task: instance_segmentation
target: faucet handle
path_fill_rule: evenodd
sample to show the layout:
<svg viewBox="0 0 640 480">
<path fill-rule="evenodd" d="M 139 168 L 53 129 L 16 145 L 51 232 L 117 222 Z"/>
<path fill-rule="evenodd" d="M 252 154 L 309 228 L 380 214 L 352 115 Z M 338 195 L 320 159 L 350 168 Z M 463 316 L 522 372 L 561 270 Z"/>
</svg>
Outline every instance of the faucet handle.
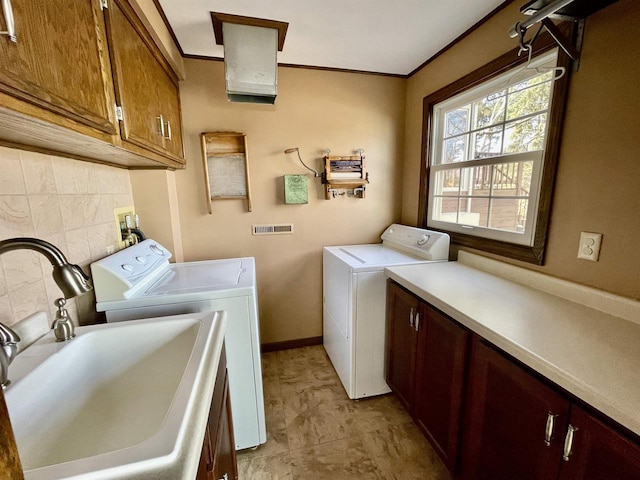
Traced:
<svg viewBox="0 0 640 480">
<path fill-rule="evenodd" d="M 52 329 L 56 338 L 57 342 L 67 341 L 75 337 L 75 327 L 65 307 L 67 301 L 63 298 L 59 298 L 54 301 L 55 306 L 59 308 L 55 319 L 52 325 Z"/>
</svg>

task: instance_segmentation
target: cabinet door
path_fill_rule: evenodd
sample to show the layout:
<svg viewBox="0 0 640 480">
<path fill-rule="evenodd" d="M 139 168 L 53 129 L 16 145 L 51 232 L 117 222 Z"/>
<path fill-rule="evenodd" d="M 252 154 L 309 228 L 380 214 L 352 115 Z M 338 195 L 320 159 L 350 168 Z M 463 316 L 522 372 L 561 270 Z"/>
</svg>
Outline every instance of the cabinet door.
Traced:
<svg viewBox="0 0 640 480">
<path fill-rule="evenodd" d="M 417 298 L 389 280 L 387 287 L 387 356 L 386 377 L 387 383 L 407 409 L 411 413 L 413 399 L 417 340 L 417 333 L 415 329 L 415 318 L 419 308 L 419 302 Z"/>
<path fill-rule="evenodd" d="M 609 479 L 640 480 L 640 446 L 617 432 L 594 417 L 578 406 L 573 405 L 571 409 L 570 428 L 573 432 L 571 441 L 566 443 L 560 475 L 560 480 L 596 480 Z"/>
<path fill-rule="evenodd" d="M 178 158 L 184 158 L 182 134 L 181 107 L 179 93 L 179 86 L 173 82 L 170 77 L 165 74 L 157 77 L 159 100 L 165 128 L 164 137 L 164 148 L 173 155 Z"/>
<path fill-rule="evenodd" d="M 153 54 L 143 37 L 142 27 L 135 15 L 124 1 L 112 0 L 106 12 L 108 35 L 113 67 L 117 101 L 123 110 L 122 131 L 122 138 L 141 147 L 163 151 L 163 138 L 160 120 L 160 113 L 158 90 L 155 77 L 158 73 L 159 67 Z"/>
<path fill-rule="evenodd" d="M 460 442 L 460 429 L 462 413 L 462 400 L 469 343 L 471 334 L 468 330 L 427 304 L 423 304 L 420 311 L 418 337 L 418 350 L 413 417 L 451 471 L 455 473 Z"/>
<path fill-rule="evenodd" d="M 232 423 L 230 400 L 227 387 L 227 395 L 223 406 L 223 410 L 218 422 L 218 436 L 214 453 L 214 463 L 212 480 L 235 480 L 238 478 L 236 454 Z"/>
<path fill-rule="evenodd" d="M 199 463 L 196 475 L 196 480 L 209 480 L 212 468 L 213 460 L 211 444 L 211 438 L 209 428 L 209 426 L 207 425 L 203 442 L 203 446 Z"/>
<path fill-rule="evenodd" d="M 510 359 L 495 350 L 475 336 L 472 349 L 464 437 L 464 451 L 462 467 L 463 478 L 470 480 L 529 480 L 554 479 L 558 477 L 562 452 L 563 435 L 567 424 L 569 402 L 551 388 Z M 547 430 L 551 434 L 546 438 Z"/>
<path fill-rule="evenodd" d="M 12 5 L 17 41 L 12 43 L 6 36 L 0 36 L 0 91 L 108 134 L 116 134 L 112 81 L 105 34 L 104 21 L 99 0 L 58 0 L 54 1 L 32 0 L 13 0 Z M 6 18 L 1 18 L 0 25 L 6 28 Z M 43 119 L 48 119 L 45 112 Z"/>
<path fill-rule="evenodd" d="M 117 102 L 122 108 L 121 134 L 123 139 L 132 144 L 175 159 L 182 159 L 182 138 L 178 83 L 177 79 L 155 45 L 131 7 L 125 0 L 112 0 L 106 14 L 108 35 Z M 172 132 L 172 139 L 167 139 L 169 124 Z"/>
</svg>

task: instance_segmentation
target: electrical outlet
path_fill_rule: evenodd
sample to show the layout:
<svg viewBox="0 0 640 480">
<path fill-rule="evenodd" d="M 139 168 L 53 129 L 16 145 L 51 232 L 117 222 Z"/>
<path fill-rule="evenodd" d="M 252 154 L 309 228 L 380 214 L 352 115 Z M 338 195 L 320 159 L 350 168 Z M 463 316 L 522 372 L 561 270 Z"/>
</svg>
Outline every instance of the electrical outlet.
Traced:
<svg viewBox="0 0 640 480">
<path fill-rule="evenodd" d="M 126 232 L 127 226 L 126 227 L 125 217 L 129 216 L 132 222 L 135 215 L 135 210 L 133 206 L 128 206 L 124 207 L 119 207 L 114 209 L 114 215 L 116 231 L 118 232 L 118 248 L 122 249 L 130 245 L 125 244 L 124 240 L 126 236 Z"/>
<path fill-rule="evenodd" d="M 602 233 L 581 232 L 579 248 L 577 258 L 597 262 L 599 255 L 602 238 Z"/>
</svg>

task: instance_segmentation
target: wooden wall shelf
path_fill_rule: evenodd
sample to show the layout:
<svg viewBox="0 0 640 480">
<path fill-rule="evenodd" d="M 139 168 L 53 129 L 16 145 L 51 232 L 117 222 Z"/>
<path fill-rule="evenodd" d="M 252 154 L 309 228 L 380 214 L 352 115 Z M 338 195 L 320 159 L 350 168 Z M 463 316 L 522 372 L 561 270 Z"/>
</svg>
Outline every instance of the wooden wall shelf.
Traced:
<svg viewBox="0 0 640 480">
<path fill-rule="evenodd" d="M 365 189 L 369 181 L 364 162 L 365 157 L 361 155 L 353 156 L 324 156 L 325 169 L 321 179 L 325 185 L 325 199 L 335 198 L 338 194 L 338 190 L 351 190 L 354 197 L 361 198 L 365 198 Z"/>
</svg>

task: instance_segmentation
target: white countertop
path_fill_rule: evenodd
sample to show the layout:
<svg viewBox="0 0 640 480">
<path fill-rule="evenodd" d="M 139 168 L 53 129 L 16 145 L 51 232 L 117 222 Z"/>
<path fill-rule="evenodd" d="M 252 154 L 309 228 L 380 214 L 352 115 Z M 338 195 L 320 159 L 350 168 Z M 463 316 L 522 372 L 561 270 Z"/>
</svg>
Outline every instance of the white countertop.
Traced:
<svg viewBox="0 0 640 480">
<path fill-rule="evenodd" d="M 640 302 L 609 294 L 508 265 L 510 276 L 519 280 L 522 284 L 482 270 L 500 272 L 501 267 L 493 268 L 498 262 L 461 252 L 462 262 L 433 263 L 386 268 L 385 273 L 389 277 L 487 340 L 557 384 L 634 432 L 640 435 L 640 323 Z M 619 303 L 609 311 L 624 312 L 620 317 L 576 302 L 583 297 L 588 297 L 590 304 L 600 307 Z M 561 295 L 565 298 L 524 285 L 525 282 Z M 473 268 L 483 266 L 485 260 L 489 268 Z M 546 289 L 544 276 L 549 279 Z"/>
</svg>

